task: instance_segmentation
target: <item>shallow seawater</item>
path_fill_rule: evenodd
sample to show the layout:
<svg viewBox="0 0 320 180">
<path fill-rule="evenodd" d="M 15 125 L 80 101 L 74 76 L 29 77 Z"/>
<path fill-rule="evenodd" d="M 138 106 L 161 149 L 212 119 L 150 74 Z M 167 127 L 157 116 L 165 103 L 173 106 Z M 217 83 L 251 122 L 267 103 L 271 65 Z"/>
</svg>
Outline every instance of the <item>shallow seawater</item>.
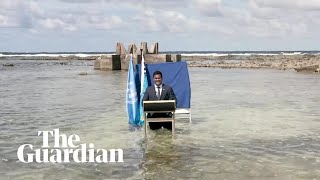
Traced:
<svg viewBox="0 0 320 180">
<path fill-rule="evenodd" d="M 148 140 L 144 139 L 144 129 L 133 129 L 128 126 L 125 108 L 125 99 L 127 71 L 106 72 L 93 70 L 92 61 L 71 61 L 64 63 L 57 61 L 4 61 L 0 62 L 0 179 L 151 179 L 172 179 L 179 178 L 202 179 L 319 179 L 320 172 L 320 74 L 300 74 L 292 71 L 233 69 L 189 68 L 192 92 L 192 124 L 188 119 L 180 117 L 176 124 L 176 135 L 173 139 L 168 130 L 148 131 Z M 121 148 L 124 152 L 124 163 L 109 163 L 101 164 L 95 163 L 27 164 L 18 162 L 17 150 L 20 145 L 29 143 L 40 147 L 43 139 L 37 136 L 37 131 L 51 130 L 59 128 L 61 133 L 79 135 L 82 143 L 93 143 L 96 148 L 106 149 Z M 13 63 L 14 67 L 3 67 L 4 63 Z M 88 72 L 85 76 L 78 75 L 81 72 Z"/>
</svg>

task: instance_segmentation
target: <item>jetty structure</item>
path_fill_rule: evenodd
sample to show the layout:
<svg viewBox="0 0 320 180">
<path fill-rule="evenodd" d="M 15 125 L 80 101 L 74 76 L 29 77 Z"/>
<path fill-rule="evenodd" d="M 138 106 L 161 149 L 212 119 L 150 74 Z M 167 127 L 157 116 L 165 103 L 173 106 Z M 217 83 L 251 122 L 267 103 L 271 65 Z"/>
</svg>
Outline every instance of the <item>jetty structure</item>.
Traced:
<svg viewBox="0 0 320 180">
<path fill-rule="evenodd" d="M 159 53 L 159 46 L 158 42 L 154 43 L 151 47 L 150 50 L 147 46 L 147 42 L 141 42 L 141 45 L 139 49 L 137 47 L 134 43 L 130 44 L 129 45 L 127 49 L 124 47 L 123 43 L 119 42 L 116 45 L 116 53 L 111 55 L 103 55 L 97 58 L 94 63 L 94 69 L 97 70 L 107 71 L 112 70 L 128 70 L 131 54 L 132 52 L 133 56 L 133 63 L 136 64 L 140 64 L 142 58 L 141 54 L 145 55 L 144 56 L 145 62 L 148 64 L 156 63 L 173 62 L 181 61 L 181 54 L 163 54 Z"/>
</svg>

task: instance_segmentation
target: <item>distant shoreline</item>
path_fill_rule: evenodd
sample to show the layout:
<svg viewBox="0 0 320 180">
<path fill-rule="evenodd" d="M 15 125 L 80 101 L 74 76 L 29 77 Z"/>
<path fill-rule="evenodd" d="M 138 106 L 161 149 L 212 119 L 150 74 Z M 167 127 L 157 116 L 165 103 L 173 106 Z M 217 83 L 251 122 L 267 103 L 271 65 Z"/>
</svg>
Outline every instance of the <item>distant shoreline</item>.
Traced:
<svg viewBox="0 0 320 180">
<path fill-rule="evenodd" d="M 205 67 L 228 68 L 246 68 L 250 69 L 263 68 L 285 70 L 290 69 L 294 69 L 298 71 L 320 72 L 320 53 L 314 54 L 293 53 L 289 55 L 262 54 L 264 55 L 233 54 L 229 55 L 221 54 L 182 54 L 181 59 L 188 62 L 189 67 Z M 21 54 L 17 55 L 13 54 L 9 55 L 4 55 L 0 56 L 0 61 L 3 60 L 52 60 L 65 61 L 80 60 L 93 61 L 102 55 L 105 56 L 111 56 L 113 54 L 82 54 L 77 54 L 26 54 L 28 55 Z"/>
<path fill-rule="evenodd" d="M 293 69 L 298 71 L 319 72 L 320 70 L 320 55 L 260 55 L 240 56 L 236 56 L 231 55 L 227 56 L 203 57 L 196 56 L 198 57 L 181 57 L 188 61 L 190 67 L 206 67 L 229 68 L 242 68 L 253 69 L 262 68 L 284 70 Z"/>
</svg>

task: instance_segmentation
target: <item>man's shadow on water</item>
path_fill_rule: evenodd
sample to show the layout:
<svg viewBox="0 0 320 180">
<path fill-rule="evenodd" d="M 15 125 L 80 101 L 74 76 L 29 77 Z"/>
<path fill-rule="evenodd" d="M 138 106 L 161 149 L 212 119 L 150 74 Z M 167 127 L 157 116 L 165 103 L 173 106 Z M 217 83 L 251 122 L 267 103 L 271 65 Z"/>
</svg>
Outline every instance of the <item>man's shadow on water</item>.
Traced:
<svg viewBox="0 0 320 180">
<path fill-rule="evenodd" d="M 148 128 L 147 132 L 147 136 L 140 139 L 139 144 L 142 150 L 142 161 L 139 166 L 143 170 L 143 174 L 146 178 L 151 177 L 158 177 L 160 178 L 175 170 L 175 169 L 179 169 L 180 166 L 183 166 L 183 160 L 187 158 L 183 153 L 181 147 L 177 143 L 181 144 L 181 142 L 178 137 L 182 138 L 181 136 L 185 135 L 189 135 L 191 131 L 190 128 L 191 124 L 187 122 L 180 123 L 176 126 L 175 131 L 175 136 L 172 136 L 172 131 L 164 128 L 153 130 Z M 144 127 L 135 130 L 143 131 L 144 136 Z M 178 139 L 180 142 L 177 142 Z"/>
<path fill-rule="evenodd" d="M 149 177 L 160 177 L 169 171 L 175 168 L 177 163 L 181 160 L 181 156 L 178 149 L 179 149 L 175 141 L 171 135 L 171 131 L 164 129 L 159 129 L 157 130 L 149 130 L 152 131 L 148 133 L 148 137 L 143 140 L 141 144 L 143 148 L 143 159 L 141 163 L 141 167 L 143 170 L 143 174 L 146 178 Z"/>
<path fill-rule="evenodd" d="M 148 124 L 147 131 L 147 136 L 146 138 L 151 135 L 157 135 L 155 134 L 162 135 L 166 135 L 166 136 L 171 138 L 175 138 L 180 135 L 189 135 L 191 132 L 191 128 L 194 123 L 189 122 L 187 119 L 179 119 L 179 122 L 176 121 L 175 128 L 175 134 L 176 135 L 172 136 L 172 130 L 169 130 L 165 128 L 161 128 L 156 130 L 151 130 Z M 145 131 L 144 126 L 135 126 L 129 125 L 128 129 L 130 132 L 143 131 L 143 132 Z"/>
</svg>

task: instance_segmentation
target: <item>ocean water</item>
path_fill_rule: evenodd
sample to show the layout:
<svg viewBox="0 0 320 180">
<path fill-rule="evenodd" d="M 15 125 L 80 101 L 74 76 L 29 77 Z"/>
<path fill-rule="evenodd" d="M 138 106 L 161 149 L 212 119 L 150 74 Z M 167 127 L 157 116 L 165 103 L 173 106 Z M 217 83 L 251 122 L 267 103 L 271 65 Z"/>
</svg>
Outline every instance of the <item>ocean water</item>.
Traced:
<svg viewBox="0 0 320 180">
<path fill-rule="evenodd" d="M 173 139 L 169 130 L 148 131 L 148 139 L 144 139 L 144 130 L 130 128 L 127 121 L 125 107 L 125 96 L 127 75 L 127 71 L 94 71 L 91 61 L 70 61 L 64 64 L 57 61 L 37 61 L 1 60 L 0 65 L 0 179 L 163 179 L 187 178 L 196 179 L 319 179 L 320 172 L 320 74 L 302 74 L 292 71 L 204 68 L 189 68 L 192 92 L 192 123 L 180 116 L 176 124 L 176 135 Z M 51 164 L 24 163 L 18 162 L 17 150 L 20 145 L 28 143 L 37 146 L 41 145 L 42 139 L 37 136 L 37 131 L 50 130 L 59 128 L 61 133 L 79 135 L 82 143 L 93 143 L 96 148 L 107 149 L 122 148 L 124 152 L 124 163 L 108 163 L 104 164 L 92 163 L 81 164 L 73 163 Z M 14 67 L 3 67 L 4 63 L 13 63 Z M 88 72 L 85 76 L 78 75 L 81 72 Z"/>
<path fill-rule="evenodd" d="M 258 55 L 267 56 L 286 55 L 290 56 L 291 55 L 320 55 L 320 51 L 164 51 L 159 53 L 170 54 L 180 54 L 184 56 L 226 56 L 230 55 L 237 56 L 245 56 Z M 116 53 L 114 52 L 0 52 L 0 58 L 21 57 L 36 57 L 41 56 L 56 57 L 60 56 L 64 57 L 71 56 L 86 57 L 90 56 L 111 55 Z"/>
</svg>

